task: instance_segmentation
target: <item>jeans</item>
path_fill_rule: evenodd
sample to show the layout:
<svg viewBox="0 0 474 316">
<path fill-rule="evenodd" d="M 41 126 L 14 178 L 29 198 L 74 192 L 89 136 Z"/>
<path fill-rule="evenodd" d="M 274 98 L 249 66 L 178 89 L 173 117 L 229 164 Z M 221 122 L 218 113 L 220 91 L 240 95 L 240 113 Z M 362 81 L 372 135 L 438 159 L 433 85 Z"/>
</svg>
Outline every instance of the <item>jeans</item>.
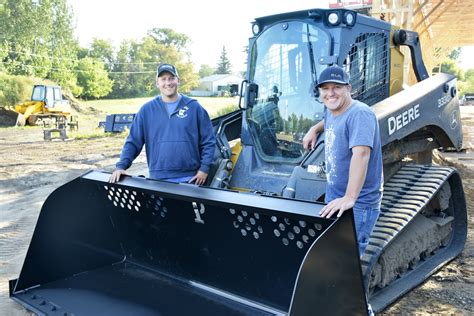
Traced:
<svg viewBox="0 0 474 316">
<path fill-rule="evenodd" d="M 380 207 L 372 208 L 374 207 L 362 207 L 354 206 L 353 210 L 356 232 L 359 248 L 359 252 L 360 256 L 362 256 L 368 244 L 369 239 L 376 222 L 379 216 L 380 212 Z"/>
</svg>

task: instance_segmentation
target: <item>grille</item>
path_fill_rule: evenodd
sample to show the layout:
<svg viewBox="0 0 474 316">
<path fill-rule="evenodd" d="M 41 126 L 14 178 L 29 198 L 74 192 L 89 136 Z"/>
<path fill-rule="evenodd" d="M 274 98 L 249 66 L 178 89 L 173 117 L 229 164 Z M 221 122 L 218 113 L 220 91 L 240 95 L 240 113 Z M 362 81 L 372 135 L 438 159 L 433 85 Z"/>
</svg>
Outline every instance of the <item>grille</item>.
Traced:
<svg viewBox="0 0 474 316">
<path fill-rule="evenodd" d="M 349 53 L 345 60 L 346 70 L 350 75 L 352 87 L 352 97 L 369 105 L 372 105 L 386 98 L 389 92 L 388 63 L 388 37 L 382 33 L 366 33 L 358 36 Z"/>
</svg>

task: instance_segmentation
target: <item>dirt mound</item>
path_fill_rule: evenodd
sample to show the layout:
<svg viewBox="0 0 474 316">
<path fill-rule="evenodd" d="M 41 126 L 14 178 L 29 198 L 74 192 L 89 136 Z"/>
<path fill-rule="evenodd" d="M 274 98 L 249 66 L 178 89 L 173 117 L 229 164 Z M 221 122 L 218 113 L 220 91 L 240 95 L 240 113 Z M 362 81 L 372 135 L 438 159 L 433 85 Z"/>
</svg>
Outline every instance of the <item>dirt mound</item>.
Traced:
<svg viewBox="0 0 474 316">
<path fill-rule="evenodd" d="M 71 106 L 75 111 L 79 112 L 83 112 L 83 110 L 80 103 L 78 99 L 76 99 L 72 94 L 65 92 L 67 93 L 63 93 L 63 97 L 69 101 L 71 105 Z"/>
</svg>

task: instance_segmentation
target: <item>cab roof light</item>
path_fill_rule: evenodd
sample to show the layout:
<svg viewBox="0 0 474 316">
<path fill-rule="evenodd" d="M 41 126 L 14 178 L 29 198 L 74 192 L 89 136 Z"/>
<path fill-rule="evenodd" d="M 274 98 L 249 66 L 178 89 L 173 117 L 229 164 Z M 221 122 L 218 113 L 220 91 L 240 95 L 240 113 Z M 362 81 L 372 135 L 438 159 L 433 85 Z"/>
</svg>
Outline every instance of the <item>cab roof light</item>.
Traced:
<svg viewBox="0 0 474 316">
<path fill-rule="evenodd" d="M 327 20 L 328 24 L 332 26 L 336 26 L 340 24 L 342 19 L 341 18 L 340 12 L 332 11 L 334 12 L 328 12 L 327 16 Z"/>
<path fill-rule="evenodd" d="M 252 23 L 252 32 L 255 36 L 256 35 L 260 32 L 260 25 L 257 23 Z"/>
<path fill-rule="evenodd" d="M 343 23 L 349 27 L 355 26 L 354 25 L 356 21 L 356 12 L 346 11 L 343 16 Z"/>
<path fill-rule="evenodd" d="M 342 9 L 338 9 L 336 10 L 328 10 L 325 15 L 324 20 L 325 23 L 329 26 L 337 26 L 342 24 L 344 26 L 348 27 L 352 27 L 355 25 L 357 17 L 357 13 L 353 11 L 349 10 Z"/>
</svg>

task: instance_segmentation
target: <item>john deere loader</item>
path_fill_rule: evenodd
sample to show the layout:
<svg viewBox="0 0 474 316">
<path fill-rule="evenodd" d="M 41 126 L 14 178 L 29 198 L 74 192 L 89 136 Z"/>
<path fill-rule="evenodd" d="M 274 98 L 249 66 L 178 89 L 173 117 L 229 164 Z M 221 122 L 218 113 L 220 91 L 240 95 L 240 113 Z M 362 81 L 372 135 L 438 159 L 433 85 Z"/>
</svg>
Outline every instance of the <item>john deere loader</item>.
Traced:
<svg viewBox="0 0 474 316">
<path fill-rule="evenodd" d="M 33 87 L 31 99 L 32 100 L 18 104 L 13 107 L 0 107 L 0 126 L 23 126 L 28 125 L 32 126 L 39 125 L 61 125 L 66 126 L 69 120 L 71 120 L 71 107 L 68 100 L 63 99 L 61 87 L 57 86 L 36 85 Z"/>
<path fill-rule="evenodd" d="M 31 311 L 52 315 L 367 315 L 367 302 L 378 313 L 461 253 L 466 239 L 467 211 L 460 175 L 455 169 L 431 164 L 431 152 L 435 149 L 462 149 L 462 136 L 455 77 L 445 74 L 430 77 L 424 67 L 418 35 L 378 20 L 343 9 L 315 9 L 258 18 L 252 24 L 253 35 L 249 41 L 247 76 L 243 83 L 239 110 L 213 120 L 217 141 L 214 163 L 206 186 L 170 183 L 128 176 L 117 184 L 108 184 L 109 172 L 91 171 L 54 191 L 45 201 L 19 278 L 10 282 L 10 296 Z M 324 118 L 324 108 L 315 89 L 320 72 L 334 63 L 350 72 L 353 97 L 370 105 L 378 117 L 383 147 L 385 181 L 381 215 L 372 234 L 366 253 L 359 255 L 351 210 L 339 218 L 327 219 L 317 216 L 323 205 L 326 182 L 324 155 L 324 137 L 320 137 L 314 150 L 305 153 L 301 140 L 309 127 Z M 402 89 L 404 56 L 400 50 L 402 46 L 408 47 L 417 83 Z"/>
</svg>

